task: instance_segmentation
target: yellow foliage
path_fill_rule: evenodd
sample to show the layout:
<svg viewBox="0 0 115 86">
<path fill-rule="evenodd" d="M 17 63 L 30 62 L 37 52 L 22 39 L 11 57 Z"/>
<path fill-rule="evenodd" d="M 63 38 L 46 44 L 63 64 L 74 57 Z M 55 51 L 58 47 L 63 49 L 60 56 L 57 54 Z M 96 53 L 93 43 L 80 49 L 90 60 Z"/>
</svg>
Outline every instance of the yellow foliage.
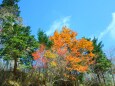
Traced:
<svg viewBox="0 0 115 86">
<path fill-rule="evenodd" d="M 52 67 L 56 67 L 57 65 L 58 64 L 54 61 L 53 61 L 50 63 Z"/>
<path fill-rule="evenodd" d="M 57 55 L 54 53 L 53 53 L 49 50 L 45 52 L 44 56 L 48 58 L 56 58 Z"/>
</svg>

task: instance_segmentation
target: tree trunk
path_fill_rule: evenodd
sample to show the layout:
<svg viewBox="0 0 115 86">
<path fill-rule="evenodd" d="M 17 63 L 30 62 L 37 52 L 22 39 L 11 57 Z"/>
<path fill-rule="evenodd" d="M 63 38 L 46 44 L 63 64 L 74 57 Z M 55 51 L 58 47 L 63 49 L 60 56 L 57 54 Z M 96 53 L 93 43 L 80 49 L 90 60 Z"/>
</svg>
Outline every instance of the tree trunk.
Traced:
<svg viewBox="0 0 115 86">
<path fill-rule="evenodd" d="M 106 81 L 105 80 L 104 73 L 102 73 L 103 81 L 104 85 L 106 86 Z"/>
<path fill-rule="evenodd" d="M 98 73 L 97 76 L 99 84 L 103 84 L 101 82 L 100 75 Z"/>
<path fill-rule="evenodd" d="M 115 86 L 114 80 L 115 82 L 115 80 L 113 72 L 113 68 L 111 67 L 112 78 L 113 82 L 112 85 Z"/>
<path fill-rule="evenodd" d="M 15 76 L 17 72 L 17 57 L 15 57 L 14 60 L 14 67 L 13 72 Z"/>
<path fill-rule="evenodd" d="M 76 75 L 77 75 L 76 77 L 75 86 L 79 86 L 79 81 L 78 76 L 78 71 Z"/>
<path fill-rule="evenodd" d="M 79 86 L 79 81 L 77 77 L 76 82 L 76 86 Z"/>
</svg>

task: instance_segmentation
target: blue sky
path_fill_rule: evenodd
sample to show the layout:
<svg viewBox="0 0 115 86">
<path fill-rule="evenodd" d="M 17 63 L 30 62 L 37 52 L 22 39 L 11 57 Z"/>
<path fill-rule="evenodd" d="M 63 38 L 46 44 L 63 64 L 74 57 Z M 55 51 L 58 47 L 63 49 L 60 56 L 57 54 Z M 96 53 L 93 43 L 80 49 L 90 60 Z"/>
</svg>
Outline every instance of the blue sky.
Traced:
<svg viewBox="0 0 115 86">
<path fill-rule="evenodd" d="M 57 28 L 60 32 L 62 26 L 66 26 L 65 25 L 71 28 L 72 30 L 77 32 L 78 34 L 78 38 L 80 38 L 84 36 L 86 37 L 93 38 L 94 36 L 99 38 L 100 41 L 103 41 L 104 47 L 103 49 L 106 50 L 113 48 L 115 48 L 115 0 L 21 0 L 19 4 L 21 12 L 21 15 L 23 19 L 23 23 L 26 25 L 32 26 L 31 27 L 32 34 L 33 34 L 36 36 L 38 29 L 39 28 L 43 29 L 48 35 L 51 35 Z M 1 1 L 3 0 L 0 0 Z"/>
</svg>

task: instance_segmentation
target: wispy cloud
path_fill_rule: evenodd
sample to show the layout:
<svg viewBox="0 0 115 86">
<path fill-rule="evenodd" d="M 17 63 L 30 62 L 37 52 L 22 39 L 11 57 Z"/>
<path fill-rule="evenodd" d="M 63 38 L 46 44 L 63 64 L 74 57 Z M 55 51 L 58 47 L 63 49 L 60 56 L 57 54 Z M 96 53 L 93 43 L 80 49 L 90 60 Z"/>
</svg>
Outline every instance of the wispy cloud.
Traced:
<svg viewBox="0 0 115 86">
<path fill-rule="evenodd" d="M 65 26 L 69 27 L 71 25 L 69 23 L 71 16 L 67 16 L 65 17 L 64 17 L 58 20 L 55 20 L 50 27 L 51 28 L 47 31 L 46 32 L 46 33 L 48 36 L 52 34 L 55 30 L 61 31 L 62 27 Z"/>
<path fill-rule="evenodd" d="M 105 35 L 110 35 L 112 39 L 114 39 L 115 41 L 115 12 L 113 13 L 112 14 L 112 20 L 110 24 L 108 26 L 104 31 L 100 33 L 99 37 L 98 37 L 100 41 Z"/>
</svg>

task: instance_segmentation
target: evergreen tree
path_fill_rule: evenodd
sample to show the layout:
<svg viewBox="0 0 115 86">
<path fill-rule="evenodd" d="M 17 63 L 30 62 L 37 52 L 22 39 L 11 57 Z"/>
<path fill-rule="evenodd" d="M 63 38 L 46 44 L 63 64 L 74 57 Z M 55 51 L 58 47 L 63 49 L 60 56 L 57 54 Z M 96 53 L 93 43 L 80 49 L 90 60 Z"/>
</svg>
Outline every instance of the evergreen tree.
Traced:
<svg viewBox="0 0 115 86">
<path fill-rule="evenodd" d="M 38 36 L 38 43 L 43 44 L 48 48 L 50 48 L 52 45 L 53 43 L 50 39 L 49 41 L 49 37 L 45 34 L 45 32 L 39 29 L 37 36 Z"/>
<path fill-rule="evenodd" d="M 18 5 L 19 0 L 3 0 L 1 6 L 0 4 L 0 9 L 5 8 L 7 8 L 9 11 L 10 12 L 15 15 L 18 16 L 19 16 L 20 13 Z M 12 7 L 13 10 L 11 10 Z"/>
<path fill-rule="evenodd" d="M 18 9 L 16 7 L 17 11 L 13 10 L 14 8 L 15 10 L 15 6 L 19 7 L 18 6 L 17 4 L 18 0 L 3 0 L 3 2 L 1 6 L 0 13 L 1 15 L 3 11 L 5 13 L 3 14 L 7 16 L 5 16 L 0 17 L 1 21 L 1 26 L 0 37 L 1 41 L 0 42 L 3 46 L 3 47 L 0 51 L 1 55 L 3 58 L 4 59 L 8 61 L 9 60 L 14 60 L 14 66 L 13 70 L 14 74 L 16 74 L 17 68 L 17 63 L 21 61 L 20 60 L 21 58 L 26 59 L 28 59 L 29 56 L 31 56 L 31 52 L 35 49 L 36 45 L 38 44 L 35 38 L 33 37 L 35 36 L 30 35 L 30 28 L 29 26 L 25 26 L 20 23 L 20 20 L 17 19 L 20 18 L 17 14 L 14 13 L 17 13 Z M 7 8 L 12 7 L 11 11 L 7 11 L 10 10 Z M 2 9 L 6 8 L 5 9 L 5 10 Z"/>
<path fill-rule="evenodd" d="M 92 65 L 92 69 L 95 74 L 97 74 L 97 76 L 100 84 L 101 82 L 102 84 L 101 79 L 102 77 L 105 84 L 104 72 L 105 73 L 110 69 L 112 64 L 110 60 L 108 59 L 106 55 L 103 51 L 102 49 L 104 45 L 103 46 L 102 42 L 99 42 L 98 44 L 98 39 L 95 38 L 92 40 L 93 44 L 94 47 L 93 52 L 95 55 L 95 64 Z"/>
</svg>

